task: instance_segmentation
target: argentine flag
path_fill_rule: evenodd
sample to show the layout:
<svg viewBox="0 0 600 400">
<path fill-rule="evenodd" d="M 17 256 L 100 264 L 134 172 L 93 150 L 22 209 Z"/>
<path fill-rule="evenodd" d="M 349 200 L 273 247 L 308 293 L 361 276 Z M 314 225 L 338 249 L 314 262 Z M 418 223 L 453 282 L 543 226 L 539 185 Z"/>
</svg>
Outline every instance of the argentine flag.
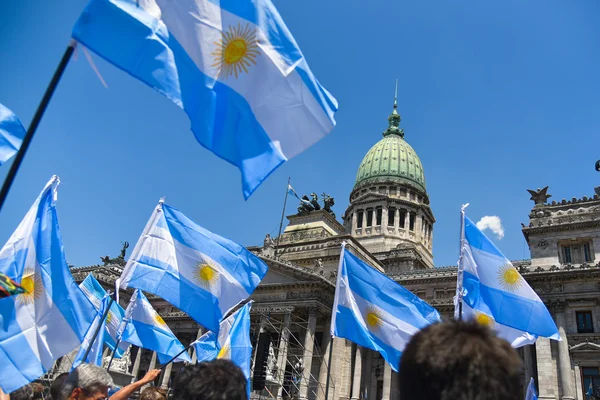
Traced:
<svg viewBox="0 0 600 400">
<path fill-rule="evenodd" d="M 22 221 L 0 252 L 0 272 L 17 282 L 25 289 L 23 293 L 0 300 L 0 386 L 5 393 L 9 393 L 39 378 L 53 366 L 55 360 L 74 350 L 82 341 L 97 312 L 73 279 L 66 263 L 55 205 L 59 180 L 55 175 L 47 184 Z"/>
<path fill-rule="evenodd" d="M 398 371 L 401 354 L 410 338 L 421 329 L 440 320 L 440 315 L 434 308 L 400 285 L 347 251 L 343 245 L 341 254 L 331 324 L 331 335 L 347 339 L 359 345 L 379 352 L 394 371 Z"/>
<path fill-rule="evenodd" d="M 0 104 L 0 166 L 15 155 L 19 150 L 26 133 L 26 131 L 19 119 L 11 110 Z"/>
<path fill-rule="evenodd" d="M 107 318 L 103 318 L 105 312 L 111 301 L 111 297 L 109 295 L 105 295 L 101 301 L 94 319 L 84 338 L 83 342 L 73 362 L 71 370 L 76 369 L 82 362 L 102 366 L 102 361 L 103 345 L 105 341 L 106 322 Z M 84 361 L 85 352 L 89 353 Z M 98 334 L 94 337 L 98 329 Z"/>
<path fill-rule="evenodd" d="M 117 284 L 123 289 L 132 287 L 147 291 L 161 297 L 188 314 L 199 323 L 210 330 L 218 332 L 220 321 L 233 308 L 243 300 L 250 296 L 267 272 L 268 267 L 263 261 L 242 246 L 203 229 L 177 210 L 168 206 L 161 201 L 153 213 L 141 237 L 135 247 Z"/>
<path fill-rule="evenodd" d="M 270 0 L 91 0 L 75 25 L 72 34 L 75 39 L 108 61 L 160 92 L 184 110 L 190 119 L 192 131 L 201 145 L 240 169 L 244 195 L 247 199 L 269 174 L 284 162 L 300 153 L 329 133 L 335 125 L 334 114 L 337 110 L 337 102 L 320 84 L 312 73 L 300 49 Z"/>
<path fill-rule="evenodd" d="M 512 264 L 463 212 L 463 235 L 459 265 L 459 278 L 462 274 L 462 289 L 460 279 L 457 286 L 462 290 L 463 312 L 463 318 L 475 320 L 496 330 L 497 334 L 516 347 L 534 343 L 539 335 L 560 341 L 559 332 L 547 308 L 538 296 Z"/>
<path fill-rule="evenodd" d="M 160 363 L 163 364 L 183 351 L 185 348 L 172 332 L 166 323 L 162 318 L 154 309 L 145 296 L 140 290 L 136 290 L 133 295 L 126 311 L 125 319 L 120 329 L 122 333 L 121 340 L 143 348 L 151 350 L 156 352 Z M 191 362 L 189 355 L 184 351 L 174 362 L 183 361 Z"/>
<path fill-rule="evenodd" d="M 215 332 L 209 331 L 203 335 L 193 343 L 197 356 L 198 362 L 209 361 L 216 359 L 229 359 L 241 369 L 248 381 L 248 396 L 250 389 L 250 362 L 252 354 L 252 344 L 250 338 L 250 311 L 252 304 L 252 300 L 230 316 L 221 322 L 218 336 Z"/>
<path fill-rule="evenodd" d="M 113 302 L 105 322 L 106 329 L 105 342 L 110 349 L 114 352 L 117 339 L 117 334 L 121 323 L 124 317 L 125 313 L 123 309 L 117 302 Z M 85 294 L 97 310 L 99 310 L 103 300 L 107 294 L 105 290 L 91 273 L 81 282 L 80 287 Z M 115 353 L 115 358 L 121 358 L 123 354 L 129 345 L 130 344 L 122 342 Z"/>
</svg>

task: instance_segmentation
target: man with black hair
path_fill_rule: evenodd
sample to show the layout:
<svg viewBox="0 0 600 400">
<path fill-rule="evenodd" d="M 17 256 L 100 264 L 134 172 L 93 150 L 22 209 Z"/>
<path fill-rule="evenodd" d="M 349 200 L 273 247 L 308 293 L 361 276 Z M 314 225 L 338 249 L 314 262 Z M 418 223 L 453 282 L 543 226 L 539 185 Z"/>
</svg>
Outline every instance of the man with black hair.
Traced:
<svg viewBox="0 0 600 400">
<path fill-rule="evenodd" d="M 173 385 L 173 400 L 247 400 L 247 381 L 241 369 L 228 360 L 218 359 L 210 362 L 204 362 L 194 365 L 190 365 L 184 368 L 175 378 Z"/>
<path fill-rule="evenodd" d="M 412 337 L 402 355 L 399 368 L 399 387 L 401 400 L 517 400 L 522 398 L 520 383 L 522 364 L 518 353 L 505 341 L 499 338 L 488 328 L 474 322 L 453 321 L 430 325 Z"/>
<path fill-rule="evenodd" d="M 69 374 L 68 372 L 64 372 L 57 376 L 52 383 L 50 388 L 50 392 L 52 400 L 59 400 L 60 398 L 60 392 L 63 384 Z"/>
</svg>

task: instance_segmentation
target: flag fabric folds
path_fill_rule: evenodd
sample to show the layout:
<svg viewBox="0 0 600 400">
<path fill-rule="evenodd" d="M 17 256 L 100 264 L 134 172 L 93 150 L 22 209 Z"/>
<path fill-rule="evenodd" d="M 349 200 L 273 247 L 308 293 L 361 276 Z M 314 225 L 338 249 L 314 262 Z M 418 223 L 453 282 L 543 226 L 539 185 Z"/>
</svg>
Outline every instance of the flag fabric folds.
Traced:
<svg viewBox="0 0 600 400">
<path fill-rule="evenodd" d="M 105 341 L 106 321 L 107 318 L 103 318 L 106 310 L 109 306 L 111 299 L 109 295 L 105 295 L 101 301 L 93 321 L 85 336 L 80 348 L 74 359 L 71 370 L 74 369 L 82 363 L 87 363 L 102 366 L 102 361 L 103 345 Z M 84 360 L 85 354 L 89 350 L 87 357 Z M 97 330 L 99 332 L 94 339 Z"/>
<path fill-rule="evenodd" d="M 593 380 L 590 380 L 590 385 L 589 383 L 588 389 L 586 393 L 586 395 L 588 398 L 594 395 L 593 382 Z"/>
<path fill-rule="evenodd" d="M 534 380 L 535 379 L 531 378 L 527 389 L 525 400 L 537 400 L 538 398 L 535 386 Z"/>
<path fill-rule="evenodd" d="M 269 174 L 284 162 L 305 150 L 332 130 L 335 124 L 334 114 L 337 110 L 337 102 L 316 80 L 297 44 L 270 0 L 239 0 L 235 1 L 183 0 L 172 2 L 161 0 L 91 0 L 74 27 L 72 37 L 100 56 L 161 93 L 182 108 L 190 118 L 192 130 L 196 138 L 204 147 L 240 169 L 244 195 L 247 199 Z"/>
<path fill-rule="evenodd" d="M 105 342 L 110 349 L 114 352 L 117 339 L 117 334 L 121 323 L 124 317 L 125 313 L 124 309 L 116 302 L 113 303 L 107 316 L 105 324 L 107 335 L 104 336 Z M 97 310 L 99 310 L 103 299 L 107 294 L 105 290 L 91 273 L 81 282 L 80 287 L 85 294 Z M 121 358 L 129 345 L 128 343 L 122 342 L 115 353 L 115 358 Z"/>
<path fill-rule="evenodd" d="M 59 179 L 55 175 L 47 184 L 22 221 L 0 252 L 0 272 L 6 275 L 17 282 L 25 289 L 24 293 L 0 300 L 0 369 L 0 386 L 5 393 L 9 393 L 40 377 L 51 368 L 55 360 L 74 350 L 82 341 L 96 313 L 94 307 L 82 292 L 73 279 L 66 263 L 55 206 Z"/>
<path fill-rule="evenodd" d="M 395 371 L 398 371 L 400 358 L 406 344 L 415 333 L 432 323 L 440 321 L 440 315 L 435 309 L 409 291 L 349 252 L 343 246 L 341 255 L 332 315 L 331 328 L 332 336 L 342 337 L 362 346 L 379 352 Z"/>
<path fill-rule="evenodd" d="M 172 332 L 160 315 L 156 312 L 141 290 L 136 290 L 126 310 L 124 323 L 120 326 L 120 331 L 122 335 L 121 340 L 143 348 L 157 352 L 159 362 L 163 364 L 181 352 L 185 348 Z M 184 351 L 175 361 L 186 361 L 191 362 L 189 355 Z"/>
<path fill-rule="evenodd" d="M 26 133 L 26 131 L 18 117 L 10 110 L 0 103 L 0 166 L 15 155 L 19 150 Z"/>
<path fill-rule="evenodd" d="M 542 336 L 560 340 L 559 332 L 547 308 L 538 296 L 512 264 L 463 212 L 463 237 L 461 241 L 461 253 L 459 265 L 463 278 L 462 287 L 463 317 L 473 318 L 483 324 L 495 328 L 499 335 L 509 341 L 516 347 L 535 342 L 537 336 Z"/>
<path fill-rule="evenodd" d="M 141 237 L 135 247 L 117 284 L 122 288 L 132 287 L 156 294 L 188 314 L 199 323 L 210 330 L 218 332 L 220 322 L 227 313 L 243 300 L 249 297 L 267 272 L 268 267 L 262 260 L 240 245 L 210 232 L 199 226 L 177 210 L 160 202 L 151 217 Z"/>
<path fill-rule="evenodd" d="M 196 353 L 198 362 L 209 361 L 216 359 L 229 359 L 241 369 L 248 381 L 248 396 L 250 393 L 250 362 L 252 355 L 252 345 L 250 337 L 250 310 L 252 305 L 252 301 L 246 304 L 230 316 L 221 322 L 218 335 L 214 332 L 210 331 L 203 335 L 193 343 Z"/>
</svg>

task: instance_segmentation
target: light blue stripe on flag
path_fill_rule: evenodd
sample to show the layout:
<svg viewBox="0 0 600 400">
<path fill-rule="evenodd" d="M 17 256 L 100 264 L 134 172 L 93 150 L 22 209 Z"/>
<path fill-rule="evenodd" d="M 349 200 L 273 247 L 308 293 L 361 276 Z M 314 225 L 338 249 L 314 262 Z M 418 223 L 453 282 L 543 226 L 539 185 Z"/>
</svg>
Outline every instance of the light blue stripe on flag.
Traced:
<svg viewBox="0 0 600 400">
<path fill-rule="evenodd" d="M 0 386 L 5 393 L 9 393 L 38 378 L 51 368 L 55 360 L 74 350 L 82 341 L 96 314 L 95 309 L 72 278 L 65 259 L 55 206 L 57 193 L 58 177 L 54 176 L 48 183 L 23 220 L 0 252 L 0 271 L 23 286 L 28 292 L 0 300 L 0 320 L 3 327 L 0 331 Z"/>
<path fill-rule="evenodd" d="M 415 333 L 432 323 L 440 321 L 439 313 L 432 307 L 382 273 L 360 260 L 349 252 L 342 248 L 331 325 L 331 335 L 345 338 L 362 346 L 379 352 L 395 371 L 398 371 L 400 357 L 406 344 Z"/>
<path fill-rule="evenodd" d="M 203 229 L 177 210 L 160 203 L 153 213 L 124 270 L 119 282 L 120 288 L 133 287 L 156 294 L 188 314 L 202 325 L 213 331 L 218 331 L 221 318 L 242 301 L 250 296 L 267 272 L 267 265 L 259 258 L 240 245 Z"/>
<path fill-rule="evenodd" d="M 535 387 L 535 383 L 533 378 L 530 378 L 530 381 L 527 390 L 525 400 L 536 400 L 538 399 L 537 392 Z"/>
<path fill-rule="evenodd" d="M 73 37 L 107 60 L 163 94 L 184 109 L 191 121 L 191 128 L 200 143 L 218 156 L 237 166 L 241 170 L 244 196 L 248 198 L 264 179 L 280 165 L 306 149 L 330 132 L 335 125 L 334 114 L 337 110 L 337 102 L 319 83 L 310 70 L 302 53 L 270 0 L 248 0 L 226 1 L 194 0 L 139 2 L 128 0 L 91 0 L 73 29 Z"/>
<path fill-rule="evenodd" d="M 15 114 L 4 105 L 0 104 L 0 166 L 17 153 L 25 136 L 26 131 L 21 122 Z"/>
</svg>

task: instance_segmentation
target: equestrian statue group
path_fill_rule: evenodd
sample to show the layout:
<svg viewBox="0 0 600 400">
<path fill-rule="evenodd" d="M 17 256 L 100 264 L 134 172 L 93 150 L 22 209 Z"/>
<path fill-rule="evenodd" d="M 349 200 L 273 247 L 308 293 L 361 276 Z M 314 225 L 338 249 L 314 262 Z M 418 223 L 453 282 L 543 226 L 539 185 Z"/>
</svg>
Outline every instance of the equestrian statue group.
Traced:
<svg viewBox="0 0 600 400">
<path fill-rule="evenodd" d="M 300 205 L 298 208 L 298 214 L 302 215 L 305 214 L 322 209 L 330 213 L 335 219 L 335 215 L 331 208 L 334 204 L 334 198 L 324 193 L 322 195 L 323 206 L 322 208 L 318 201 L 319 199 L 317 193 L 310 193 L 311 198 L 305 195 L 302 196 Z"/>
</svg>

